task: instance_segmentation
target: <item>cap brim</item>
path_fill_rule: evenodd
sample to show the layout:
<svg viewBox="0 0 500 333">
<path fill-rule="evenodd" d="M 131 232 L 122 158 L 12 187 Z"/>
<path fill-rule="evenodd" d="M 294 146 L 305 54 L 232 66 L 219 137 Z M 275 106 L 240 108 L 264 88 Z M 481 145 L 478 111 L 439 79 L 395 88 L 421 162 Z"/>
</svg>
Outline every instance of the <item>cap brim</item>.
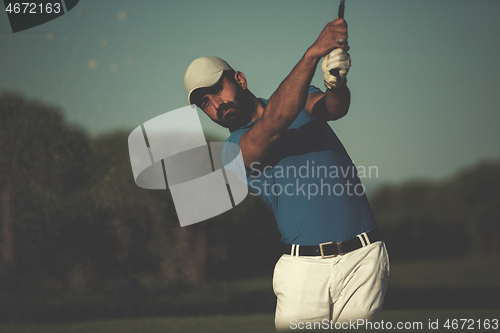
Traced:
<svg viewBox="0 0 500 333">
<path fill-rule="evenodd" d="M 198 82 L 194 88 L 188 93 L 188 101 L 190 105 L 193 104 L 191 100 L 191 94 L 197 89 L 210 87 L 216 84 L 219 80 L 223 73 L 223 71 L 219 71 L 219 72 L 214 73 L 207 76 Z"/>
</svg>

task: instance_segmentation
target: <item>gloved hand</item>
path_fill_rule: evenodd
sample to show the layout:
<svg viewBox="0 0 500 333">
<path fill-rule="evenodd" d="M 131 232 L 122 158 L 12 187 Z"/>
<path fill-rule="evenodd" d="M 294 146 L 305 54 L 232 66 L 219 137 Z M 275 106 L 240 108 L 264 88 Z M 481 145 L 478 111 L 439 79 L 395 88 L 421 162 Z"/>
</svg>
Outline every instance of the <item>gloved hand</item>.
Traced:
<svg viewBox="0 0 500 333">
<path fill-rule="evenodd" d="M 350 55 L 344 50 L 340 48 L 336 48 L 329 54 L 323 58 L 322 64 L 321 68 L 322 68 L 325 84 L 329 89 L 336 89 L 346 84 L 347 81 L 346 76 L 351 66 L 351 62 Z M 329 72 L 332 71 L 335 75 Z"/>
</svg>

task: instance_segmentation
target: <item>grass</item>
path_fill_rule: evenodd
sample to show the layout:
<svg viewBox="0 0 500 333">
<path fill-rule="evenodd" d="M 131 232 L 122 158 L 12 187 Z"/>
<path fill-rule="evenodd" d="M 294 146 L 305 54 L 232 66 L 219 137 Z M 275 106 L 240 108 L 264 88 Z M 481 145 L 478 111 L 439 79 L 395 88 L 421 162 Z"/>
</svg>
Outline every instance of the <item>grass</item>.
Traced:
<svg viewBox="0 0 500 333">
<path fill-rule="evenodd" d="M 271 277 L 225 282 L 220 281 L 207 283 L 195 289 L 188 289 L 174 294 L 157 291 L 143 295 L 103 295 L 99 294 L 44 297 L 18 299 L 14 307 L 14 299 L 2 302 L 0 315 L 8 319 L 10 314 L 22 314 L 17 318 L 0 324 L 0 333 L 102 333 L 156 333 L 197 332 L 216 333 L 274 332 L 274 300 Z M 420 298 L 424 307 L 440 308 L 431 302 L 440 299 L 432 295 L 434 291 L 448 290 L 453 297 L 457 298 L 461 306 L 455 306 L 454 300 L 440 309 L 411 309 L 401 310 L 401 304 L 398 300 L 387 310 L 383 312 L 382 319 L 395 324 L 399 322 L 422 322 L 425 329 L 430 321 L 439 320 L 441 326 L 448 319 L 500 319 L 500 301 L 494 300 L 494 306 L 477 306 L 485 302 L 467 303 L 468 295 L 459 291 L 466 290 L 471 295 L 483 295 L 490 290 L 497 293 L 500 288 L 500 259 L 455 258 L 398 262 L 391 263 L 390 289 L 397 294 L 401 291 L 411 291 L 403 295 L 410 295 L 410 303 Z M 457 330 L 447 330 L 442 328 L 433 332 L 456 332 Z M 190 314 L 190 316 L 175 316 L 176 313 Z M 476 306 L 484 309 L 470 310 Z M 97 318 L 122 318 L 101 320 Z M 183 308 L 181 312 L 170 311 Z M 477 294 L 481 289 L 484 294 Z M 446 297 L 446 292 L 439 297 Z"/>
<path fill-rule="evenodd" d="M 449 258 L 430 260 L 398 261 L 391 264 L 390 280 L 389 284 L 391 288 L 408 288 L 412 289 L 427 288 L 500 288 L 500 258 L 476 258 L 468 257 L 462 258 L 458 258 Z"/>
<path fill-rule="evenodd" d="M 429 260 L 397 261 L 391 263 L 389 287 L 393 289 L 428 289 L 451 288 L 455 289 L 466 288 L 500 288 L 500 257 L 478 259 L 470 257 L 459 258 L 445 258 Z M 270 277 L 226 282 L 213 282 L 184 294 L 184 300 L 201 299 L 209 300 L 215 297 L 229 297 L 236 294 L 245 294 L 272 290 L 272 281 Z"/>
<path fill-rule="evenodd" d="M 254 315 L 228 316 L 206 316 L 151 318 L 109 320 L 56 324 L 0 324 L 0 332 L 5 333 L 161 333 L 257 333 L 275 332 L 273 314 L 256 314 Z M 461 330 L 447 329 L 443 327 L 447 319 L 474 319 L 475 325 L 475 331 L 498 331 L 493 329 L 487 330 L 479 330 L 477 326 L 477 319 L 500 319 L 500 310 L 481 310 L 435 310 L 385 311 L 381 319 L 387 327 L 390 322 L 394 328 L 399 322 L 416 327 L 423 327 L 417 332 L 456 332 Z M 439 330 L 427 330 L 430 321 L 435 323 L 437 319 L 439 326 Z M 374 333 L 382 329 L 373 329 Z"/>
</svg>

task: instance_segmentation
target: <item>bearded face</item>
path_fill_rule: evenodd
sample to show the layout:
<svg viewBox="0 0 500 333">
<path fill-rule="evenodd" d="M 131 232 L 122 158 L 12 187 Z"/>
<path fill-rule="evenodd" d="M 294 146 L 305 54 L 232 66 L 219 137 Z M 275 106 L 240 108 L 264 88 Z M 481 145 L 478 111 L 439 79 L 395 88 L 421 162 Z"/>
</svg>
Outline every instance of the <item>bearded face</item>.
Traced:
<svg viewBox="0 0 500 333">
<path fill-rule="evenodd" d="M 231 129 L 229 130 L 237 129 L 245 125 L 251 121 L 253 112 L 255 111 L 255 106 L 251 97 L 251 93 L 247 90 L 242 88 L 235 80 L 226 77 L 222 77 L 217 84 L 211 87 L 203 88 L 193 92 L 192 100 L 198 101 L 195 104 L 202 109 L 212 120 L 222 126 Z"/>
<path fill-rule="evenodd" d="M 234 98 L 234 101 L 228 101 L 223 103 L 216 109 L 217 123 L 224 127 L 231 129 L 237 129 L 245 125 L 251 121 L 253 112 L 254 112 L 255 108 L 253 103 L 248 92 L 237 85 L 237 91 Z"/>
</svg>

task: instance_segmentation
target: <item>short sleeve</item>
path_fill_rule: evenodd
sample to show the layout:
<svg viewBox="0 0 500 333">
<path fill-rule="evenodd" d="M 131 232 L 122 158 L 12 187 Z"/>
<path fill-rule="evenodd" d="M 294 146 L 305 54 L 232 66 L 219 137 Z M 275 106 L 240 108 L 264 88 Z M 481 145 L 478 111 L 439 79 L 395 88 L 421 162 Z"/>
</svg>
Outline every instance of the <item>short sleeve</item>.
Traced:
<svg viewBox="0 0 500 333">
<path fill-rule="evenodd" d="M 310 86 L 308 91 L 308 95 L 312 93 L 318 92 L 323 93 L 325 93 L 320 89 L 315 86 L 311 85 Z"/>
<path fill-rule="evenodd" d="M 235 146 L 229 144 L 233 144 L 239 146 L 239 143 L 242 136 L 250 127 L 245 127 L 247 128 L 242 128 L 231 133 L 231 134 L 228 139 L 226 139 L 222 152 L 222 160 L 225 165 L 229 164 L 232 161 L 236 158 L 239 153 L 240 152 L 235 149 L 234 148 Z"/>
</svg>

